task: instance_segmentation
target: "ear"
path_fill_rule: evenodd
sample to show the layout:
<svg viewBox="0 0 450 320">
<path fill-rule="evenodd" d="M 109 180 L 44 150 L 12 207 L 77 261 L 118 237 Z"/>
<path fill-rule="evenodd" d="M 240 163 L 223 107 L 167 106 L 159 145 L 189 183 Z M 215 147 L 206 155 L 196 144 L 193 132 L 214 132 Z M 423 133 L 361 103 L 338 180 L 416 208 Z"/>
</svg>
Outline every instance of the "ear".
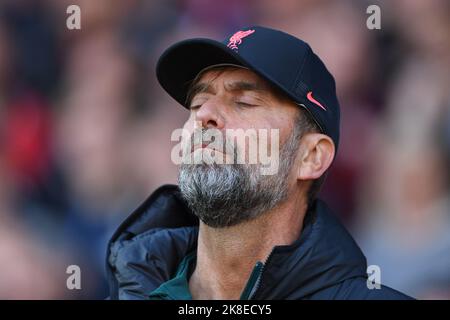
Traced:
<svg viewBox="0 0 450 320">
<path fill-rule="evenodd" d="M 325 171 L 329 168 L 334 158 L 335 152 L 335 147 L 333 141 L 329 136 L 319 133 L 307 133 L 302 137 L 299 152 L 299 161 L 297 175 L 297 180 L 312 180 L 317 179 L 323 175 Z"/>
</svg>

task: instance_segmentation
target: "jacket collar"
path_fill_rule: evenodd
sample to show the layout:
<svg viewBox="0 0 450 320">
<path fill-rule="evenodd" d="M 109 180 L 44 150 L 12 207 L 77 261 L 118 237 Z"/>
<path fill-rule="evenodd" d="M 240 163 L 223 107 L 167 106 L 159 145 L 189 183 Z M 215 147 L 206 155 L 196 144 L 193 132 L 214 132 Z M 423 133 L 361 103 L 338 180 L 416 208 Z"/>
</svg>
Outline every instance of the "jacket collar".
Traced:
<svg viewBox="0 0 450 320">
<path fill-rule="evenodd" d="M 198 219 L 188 209 L 181 197 L 177 185 L 164 185 L 158 189 L 121 224 L 109 242 L 107 253 L 107 273 L 110 286 L 110 299 L 146 299 L 150 293 L 174 275 L 182 259 L 190 252 L 196 248 L 198 232 Z M 350 278 L 366 276 L 366 259 L 352 237 L 337 220 L 323 201 L 316 200 L 306 213 L 303 230 L 298 240 L 287 246 L 276 246 L 266 261 L 251 297 L 257 299 L 300 299 Z"/>
</svg>

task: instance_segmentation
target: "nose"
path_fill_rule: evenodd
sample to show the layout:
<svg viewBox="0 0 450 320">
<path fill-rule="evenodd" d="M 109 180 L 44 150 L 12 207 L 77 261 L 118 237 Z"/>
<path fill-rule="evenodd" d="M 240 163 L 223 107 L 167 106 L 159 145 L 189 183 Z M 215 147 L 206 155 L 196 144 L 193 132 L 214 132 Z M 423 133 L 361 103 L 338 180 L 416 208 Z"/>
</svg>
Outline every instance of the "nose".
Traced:
<svg viewBox="0 0 450 320">
<path fill-rule="evenodd" d="M 196 112 L 196 121 L 200 121 L 203 128 L 209 128 L 222 129 L 224 126 L 224 118 L 222 114 L 225 107 L 225 105 L 216 99 L 211 99 L 202 104 L 202 105 Z"/>
</svg>

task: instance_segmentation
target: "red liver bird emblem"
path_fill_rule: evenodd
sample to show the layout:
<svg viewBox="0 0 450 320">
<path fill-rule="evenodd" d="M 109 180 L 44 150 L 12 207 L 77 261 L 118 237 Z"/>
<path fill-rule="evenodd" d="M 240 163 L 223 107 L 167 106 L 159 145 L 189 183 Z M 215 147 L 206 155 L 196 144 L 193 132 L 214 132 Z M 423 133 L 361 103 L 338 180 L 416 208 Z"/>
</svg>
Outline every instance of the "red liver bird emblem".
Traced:
<svg viewBox="0 0 450 320">
<path fill-rule="evenodd" d="M 239 31 L 235 33 L 230 37 L 229 42 L 227 46 L 228 47 L 234 50 L 237 50 L 239 45 L 242 43 L 242 39 L 246 37 L 255 32 L 255 30 L 248 30 L 246 31 Z"/>
</svg>

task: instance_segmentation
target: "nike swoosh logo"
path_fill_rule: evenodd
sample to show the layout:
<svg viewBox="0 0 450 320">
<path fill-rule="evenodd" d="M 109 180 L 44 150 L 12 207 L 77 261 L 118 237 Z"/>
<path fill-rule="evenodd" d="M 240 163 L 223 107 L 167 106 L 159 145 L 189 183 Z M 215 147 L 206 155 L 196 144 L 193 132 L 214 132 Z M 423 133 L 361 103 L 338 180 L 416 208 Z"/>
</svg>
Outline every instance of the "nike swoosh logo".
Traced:
<svg viewBox="0 0 450 320">
<path fill-rule="evenodd" d="M 327 110 L 322 104 L 312 97 L 312 91 L 311 91 L 307 93 L 307 99 L 318 106 L 319 107 L 326 111 Z"/>
</svg>

